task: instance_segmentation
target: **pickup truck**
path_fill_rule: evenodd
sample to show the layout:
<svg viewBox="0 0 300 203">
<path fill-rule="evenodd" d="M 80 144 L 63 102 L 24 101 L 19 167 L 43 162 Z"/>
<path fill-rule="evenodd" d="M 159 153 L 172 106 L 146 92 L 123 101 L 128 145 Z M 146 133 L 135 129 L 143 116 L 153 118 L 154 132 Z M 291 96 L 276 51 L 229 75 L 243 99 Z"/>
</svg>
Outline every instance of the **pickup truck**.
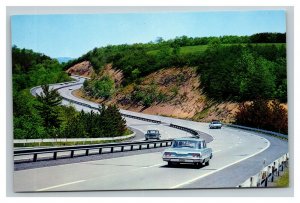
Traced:
<svg viewBox="0 0 300 203">
<path fill-rule="evenodd" d="M 151 139 L 155 139 L 159 140 L 161 136 L 158 130 L 148 130 L 146 134 L 145 135 L 145 140 Z"/>
<path fill-rule="evenodd" d="M 204 139 L 194 138 L 177 138 L 179 139 L 174 139 L 170 148 L 166 149 L 163 153 L 163 158 L 162 156 L 163 161 L 169 162 L 168 163 L 168 165 L 171 166 L 175 164 L 184 163 L 192 164 L 197 167 L 199 168 L 204 165 L 209 165 L 209 161 L 213 157 L 212 153 L 212 149 L 207 147 Z"/>
</svg>

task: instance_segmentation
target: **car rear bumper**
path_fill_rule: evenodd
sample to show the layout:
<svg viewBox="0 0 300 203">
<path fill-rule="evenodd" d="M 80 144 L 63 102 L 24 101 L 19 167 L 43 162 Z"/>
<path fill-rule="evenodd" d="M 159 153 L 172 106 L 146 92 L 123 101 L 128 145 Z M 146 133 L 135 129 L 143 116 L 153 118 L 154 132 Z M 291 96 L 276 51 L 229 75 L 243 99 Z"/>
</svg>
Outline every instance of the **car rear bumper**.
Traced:
<svg viewBox="0 0 300 203">
<path fill-rule="evenodd" d="M 204 159 L 195 159 L 179 158 L 163 158 L 163 161 L 170 162 L 168 161 L 172 162 L 185 163 L 203 163 L 204 161 Z"/>
<path fill-rule="evenodd" d="M 144 138 L 149 139 L 157 139 L 161 137 L 155 136 L 157 137 L 150 136 L 152 137 L 147 137 L 147 136 Z"/>
</svg>

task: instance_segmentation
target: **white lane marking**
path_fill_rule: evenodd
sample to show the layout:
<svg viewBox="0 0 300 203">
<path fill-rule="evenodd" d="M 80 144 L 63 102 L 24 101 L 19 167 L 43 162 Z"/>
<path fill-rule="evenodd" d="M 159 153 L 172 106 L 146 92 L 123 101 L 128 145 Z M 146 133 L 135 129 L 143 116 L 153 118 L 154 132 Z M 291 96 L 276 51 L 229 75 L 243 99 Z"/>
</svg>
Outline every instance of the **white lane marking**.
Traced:
<svg viewBox="0 0 300 203">
<path fill-rule="evenodd" d="M 254 156 L 262 152 L 268 148 L 269 148 L 270 144 L 270 143 L 267 139 L 268 144 L 265 148 L 247 157 L 241 159 L 229 164 L 222 167 L 218 169 L 205 174 L 192 179 L 182 183 L 176 185 L 170 188 L 171 189 L 173 189 L 181 187 L 184 185 L 190 184 L 191 183 L 197 180 L 205 177 L 212 174 L 222 170 L 228 167 L 238 163 Z"/>
<path fill-rule="evenodd" d="M 80 181 L 76 181 L 63 184 L 53 186 L 49 187 L 36 190 L 37 191 L 46 191 L 47 190 L 56 188 L 65 186 L 75 184 L 86 181 L 87 180 L 78 180 Z"/>
</svg>

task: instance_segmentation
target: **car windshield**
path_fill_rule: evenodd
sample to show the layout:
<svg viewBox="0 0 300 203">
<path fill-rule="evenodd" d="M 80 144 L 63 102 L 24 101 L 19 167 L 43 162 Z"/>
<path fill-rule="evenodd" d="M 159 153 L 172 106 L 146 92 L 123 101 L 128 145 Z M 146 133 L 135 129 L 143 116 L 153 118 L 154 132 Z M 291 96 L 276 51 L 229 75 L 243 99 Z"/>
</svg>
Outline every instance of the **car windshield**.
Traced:
<svg viewBox="0 0 300 203">
<path fill-rule="evenodd" d="M 185 140 L 175 140 L 172 146 L 172 148 L 197 148 L 198 141 L 197 143 L 197 141 Z"/>
<path fill-rule="evenodd" d="M 220 122 L 218 121 L 213 121 L 212 124 L 220 124 Z"/>
<path fill-rule="evenodd" d="M 156 130 L 148 130 L 148 133 L 156 133 Z"/>
</svg>

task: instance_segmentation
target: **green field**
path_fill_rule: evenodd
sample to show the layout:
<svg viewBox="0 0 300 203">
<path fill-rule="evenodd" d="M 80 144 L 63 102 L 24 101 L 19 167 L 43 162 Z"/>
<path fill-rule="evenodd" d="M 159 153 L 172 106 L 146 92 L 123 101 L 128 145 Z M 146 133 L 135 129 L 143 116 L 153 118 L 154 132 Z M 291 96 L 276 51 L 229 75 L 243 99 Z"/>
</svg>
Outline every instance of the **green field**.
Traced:
<svg viewBox="0 0 300 203">
<path fill-rule="evenodd" d="M 180 54 L 183 54 L 200 53 L 204 52 L 208 47 L 210 45 L 199 45 L 197 46 L 188 46 L 180 47 Z M 267 46 L 276 45 L 274 46 L 279 47 L 283 45 L 285 46 L 287 44 L 283 43 L 263 43 L 253 44 L 253 43 L 250 45 L 259 46 Z M 154 55 L 158 53 L 159 52 L 158 48 L 157 50 L 152 50 L 147 52 L 147 54 L 152 55 Z M 238 44 L 222 44 L 222 46 L 227 46 L 238 45 Z M 170 52 L 174 51 L 173 50 L 173 48 L 169 48 Z M 240 45 L 244 46 L 248 45 L 244 43 L 245 44 L 240 44 Z"/>
</svg>

